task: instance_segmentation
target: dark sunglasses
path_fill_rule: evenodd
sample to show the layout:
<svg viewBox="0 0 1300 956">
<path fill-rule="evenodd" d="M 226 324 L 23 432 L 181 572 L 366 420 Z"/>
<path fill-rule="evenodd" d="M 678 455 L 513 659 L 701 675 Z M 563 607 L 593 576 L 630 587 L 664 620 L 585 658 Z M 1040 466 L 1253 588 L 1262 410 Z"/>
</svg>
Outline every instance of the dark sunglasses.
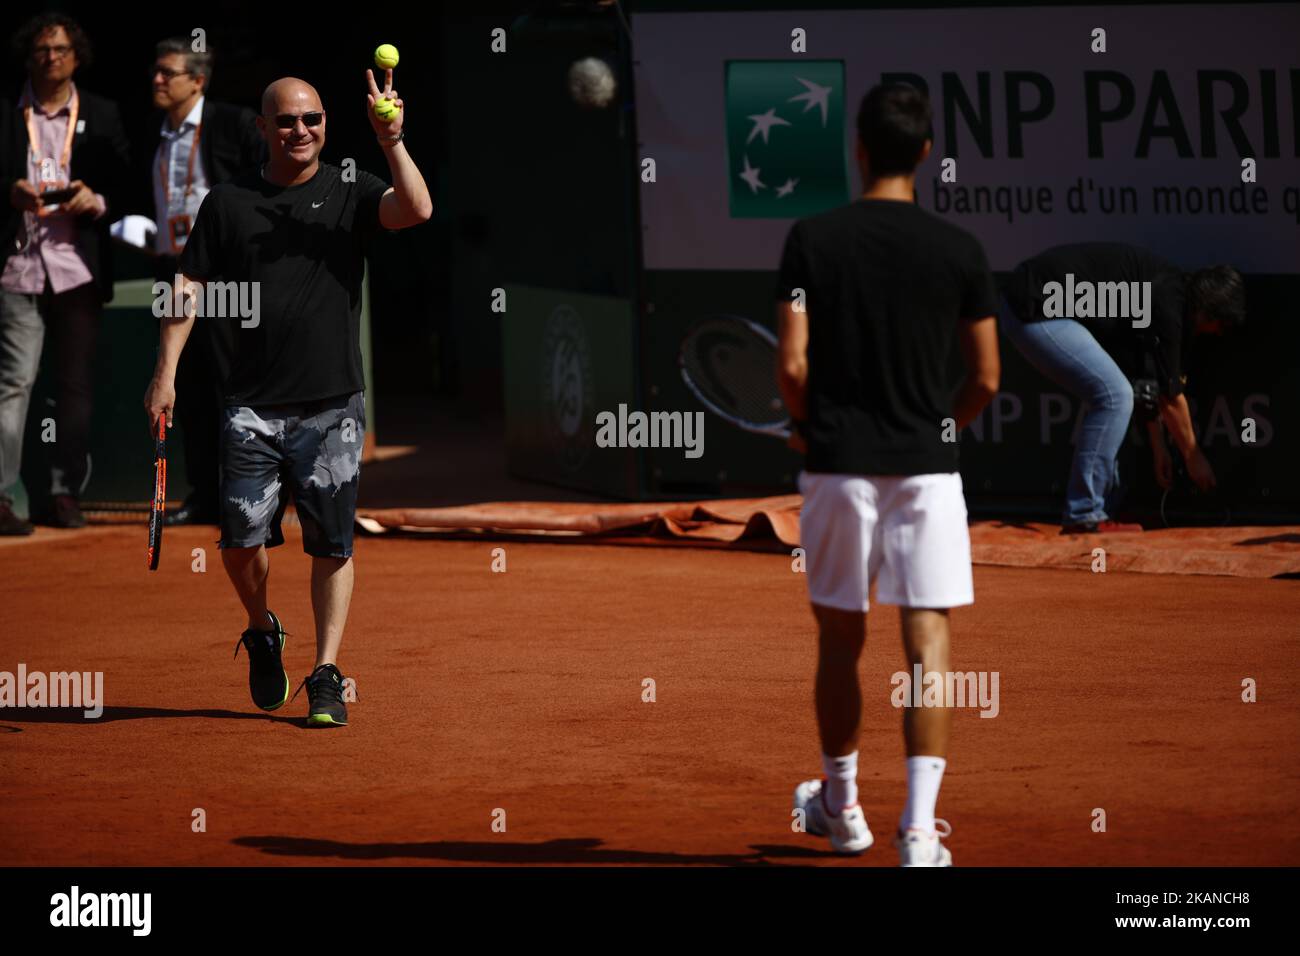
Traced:
<svg viewBox="0 0 1300 956">
<path fill-rule="evenodd" d="M 314 111 L 301 114 L 276 114 L 273 118 L 276 127 L 280 129 L 291 129 L 295 127 L 298 120 L 301 119 L 304 125 L 309 128 L 319 126 L 324 120 L 325 111 Z"/>
</svg>

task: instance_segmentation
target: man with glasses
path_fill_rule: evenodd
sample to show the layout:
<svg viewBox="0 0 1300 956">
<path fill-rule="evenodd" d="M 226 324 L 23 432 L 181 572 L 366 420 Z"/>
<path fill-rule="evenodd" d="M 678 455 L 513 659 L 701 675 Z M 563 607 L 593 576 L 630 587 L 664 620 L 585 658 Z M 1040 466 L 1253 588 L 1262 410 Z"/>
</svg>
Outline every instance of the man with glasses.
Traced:
<svg viewBox="0 0 1300 956">
<path fill-rule="evenodd" d="M 153 105 L 164 112 L 151 168 L 154 219 L 158 227 L 154 240 L 155 279 L 170 283 L 200 206 L 212 184 L 231 180 L 239 172 L 257 168 L 266 160 L 266 151 L 253 110 L 217 101 L 207 95 L 212 75 L 212 52 L 196 52 L 187 38 L 169 38 L 158 43 L 151 75 Z M 166 516 L 166 524 L 218 523 L 218 441 L 221 407 L 221 371 L 229 362 L 229 343 L 216 339 L 214 323 L 203 323 L 196 331 L 177 368 L 177 380 L 186 400 L 177 407 L 185 453 L 186 475 L 192 491 L 180 508 Z"/>
<path fill-rule="evenodd" d="M 27 76 L 17 103 L 0 102 L 0 188 L 7 200 L 0 229 L 0 534 L 30 534 L 33 526 L 14 515 L 10 493 L 19 476 L 25 418 L 47 335 L 52 351 L 51 375 L 56 405 L 48 468 L 26 476 L 34 519 L 65 529 L 85 525 L 78 501 L 90 474 L 90 440 L 95 346 L 102 304 L 112 298 L 113 278 L 108 227 L 112 210 L 120 208 L 129 165 L 127 140 L 116 104 L 78 87 L 72 80 L 78 68 L 91 62 L 91 42 L 76 22 L 63 14 L 42 14 L 28 21 L 15 35 L 13 53 L 26 66 Z"/>
<path fill-rule="evenodd" d="M 255 315 L 204 319 L 229 329 L 233 342 L 230 368 L 222 383 L 225 404 L 220 450 L 221 481 L 220 508 L 222 561 L 249 618 L 240 642 L 249 654 L 249 689 L 256 706 L 275 711 L 288 700 L 289 681 L 282 663 L 285 629 L 267 607 L 268 548 L 283 542 L 279 521 L 290 496 L 296 505 L 306 552 L 312 556 L 311 595 L 316 627 L 316 661 L 307 679 L 310 726 L 337 726 L 348 722 L 337 659 L 353 588 L 352 535 L 365 417 L 360 339 L 360 302 L 365 253 L 379 229 L 399 230 L 427 221 L 433 213 L 429 190 L 404 145 L 404 111 L 388 70 L 382 94 L 368 69 L 367 115 L 389 167 L 394 186 L 346 162 L 343 168 L 320 161 L 326 130 L 326 114 L 316 89 L 300 79 L 280 78 L 265 90 L 258 125 L 270 155 L 263 169 L 214 186 L 202 205 L 180 260 L 182 295 L 204 296 L 204 283 L 240 288 L 242 302 L 256 302 Z M 177 363 L 195 317 L 163 320 L 158 364 L 144 401 L 153 428 L 162 414 L 171 425 Z M 388 124 L 373 115 L 374 102 L 383 95 L 395 101 L 398 115 Z"/>
</svg>

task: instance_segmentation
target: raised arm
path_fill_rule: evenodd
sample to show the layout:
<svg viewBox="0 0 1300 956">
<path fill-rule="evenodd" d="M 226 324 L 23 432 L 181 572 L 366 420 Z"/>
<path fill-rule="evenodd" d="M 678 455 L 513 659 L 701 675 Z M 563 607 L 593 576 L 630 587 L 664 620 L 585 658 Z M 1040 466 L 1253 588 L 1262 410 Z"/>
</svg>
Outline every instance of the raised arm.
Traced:
<svg viewBox="0 0 1300 956">
<path fill-rule="evenodd" d="M 386 229 L 395 230 L 420 224 L 431 218 L 433 210 L 431 197 L 424 179 L 406 149 L 401 136 L 404 119 L 404 103 L 392 88 L 393 70 L 385 70 L 385 89 L 381 92 L 377 87 L 371 70 L 366 71 L 368 86 L 368 116 L 388 163 L 393 184 L 382 196 L 379 207 L 379 223 Z M 373 113 L 374 102 L 382 96 L 394 99 L 399 113 L 391 122 L 384 122 Z"/>
</svg>

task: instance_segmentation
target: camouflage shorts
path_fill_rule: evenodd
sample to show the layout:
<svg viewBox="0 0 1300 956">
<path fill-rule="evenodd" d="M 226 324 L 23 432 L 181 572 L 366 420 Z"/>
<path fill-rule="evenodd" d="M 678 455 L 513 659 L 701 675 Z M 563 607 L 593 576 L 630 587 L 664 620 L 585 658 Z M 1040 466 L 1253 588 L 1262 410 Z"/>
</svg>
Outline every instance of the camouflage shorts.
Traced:
<svg viewBox="0 0 1300 956">
<path fill-rule="evenodd" d="M 224 409 L 220 454 L 221 548 L 275 546 L 284 542 L 280 522 L 288 502 L 293 500 L 303 530 L 304 550 L 312 556 L 344 558 L 352 555 L 353 531 L 365 421 L 364 394 L 360 393 L 307 403 L 262 407 L 230 406 Z"/>
</svg>

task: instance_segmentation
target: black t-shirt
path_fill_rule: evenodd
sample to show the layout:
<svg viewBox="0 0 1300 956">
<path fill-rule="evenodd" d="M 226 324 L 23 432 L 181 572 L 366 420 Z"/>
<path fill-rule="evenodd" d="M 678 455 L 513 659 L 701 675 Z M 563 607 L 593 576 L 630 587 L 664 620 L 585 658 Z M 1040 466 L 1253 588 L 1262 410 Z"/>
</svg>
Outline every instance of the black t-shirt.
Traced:
<svg viewBox="0 0 1300 956">
<path fill-rule="evenodd" d="M 1140 248 L 1120 243 L 1083 243 L 1053 247 L 1018 265 L 1011 275 L 1006 288 L 1007 302 L 1024 324 L 1044 320 L 1044 286 L 1051 282 L 1061 283 L 1064 290 L 1067 274 L 1072 274 L 1076 289 L 1080 283 L 1151 282 L 1150 326 L 1144 329 L 1133 328 L 1133 317 L 1081 317 L 1073 319 L 1086 327 L 1130 378 L 1156 378 L 1162 393 L 1172 398 L 1183 391 L 1184 348 L 1190 336 L 1186 329 L 1184 275 L 1178 267 Z"/>
<path fill-rule="evenodd" d="M 808 408 L 806 469 L 813 472 L 883 475 L 900 475 L 955 472 L 958 467 L 957 443 L 943 441 L 943 419 L 951 417 L 955 383 L 950 380 L 950 357 L 959 320 L 984 318 L 996 314 L 996 291 L 983 249 L 972 235 L 909 202 L 863 199 L 794 224 L 787 238 L 778 278 L 777 299 L 790 300 L 794 288 L 805 289 L 809 333 Z"/>
<path fill-rule="evenodd" d="M 272 185 L 255 170 L 213 187 L 202 203 L 180 261 L 180 271 L 191 278 L 214 282 L 258 282 L 258 323 L 245 328 L 240 317 L 196 319 L 209 322 L 230 362 L 222 384 L 226 404 L 260 406 L 305 402 L 351 393 L 364 389 L 360 341 L 360 309 L 365 247 L 379 228 L 379 201 L 388 187 L 381 179 L 357 169 L 354 182 L 344 182 L 340 168 L 323 162 L 308 182 L 288 187 Z M 251 293 L 245 293 L 244 302 L 251 305 Z"/>
</svg>

